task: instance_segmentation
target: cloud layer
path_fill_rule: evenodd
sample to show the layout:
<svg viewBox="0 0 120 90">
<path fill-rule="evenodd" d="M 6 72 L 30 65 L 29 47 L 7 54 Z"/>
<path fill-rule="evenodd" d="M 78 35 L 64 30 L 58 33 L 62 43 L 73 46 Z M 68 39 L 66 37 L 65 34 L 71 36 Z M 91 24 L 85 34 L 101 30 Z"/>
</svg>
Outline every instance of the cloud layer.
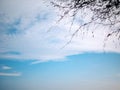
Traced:
<svg viewBox="0 0 120 90">
<path fill-rule="evenodd" d="M 21 73 L 6 73 L 0 72 L 0 76 L 21 76 Z"/>
<path fill-rule="evenodd" d="M 9 58 L 23 60 L 38 60 L 42 61 L 55 60 L 65 60 L 67 56 L 78 54 L 86 52 L 105 52 L 103 51 L 110 52 L 115 52 L 120 53 L 120 47 L 119 43 L 115 37 L 115 36 L 112 37 L 105 41 L 106 40 L 105 36 L 107 35 L 108 29 L 107 27 L 91 25 L 90 30 L 91 31 L 86 31 L 84 35 L 81 31 L 75 36 L 70 44 L 63 48 L 62 48 L 71 38 L 72 33 L 79 27 L 79 24 L 76 22 L 73 26 L 71 31 L 69 31 L 70 25 L 71 20 L 68 18 L 66 18 L 56 25 L 55 26 L 55 22 L 58 18 L 55 10 L 51 6 L 45 7 L 49 4 L 40 0 L 30 0 L 32 1 L 26 0 L 21 0 L 23 1 L 16 0 L 12 0 L 10 3 L 9 0 L 2 0 L 0 6 L 0 31 L 1 29 L 0 38 L 0 58 Z M 93 35 L 92 30 L 93 32 L 94 30 L 94 38 Z M 50 30 L 51 31 L 47 32 L 49 28 Z M 0 73 L 2 74 L 0 75 L 4 74 L 6 73 Z M 11 75 L 13 74 L 9 74 L 7 75 Z M 105 48 L 104 46 L 105 43 Z"/>
</svg>

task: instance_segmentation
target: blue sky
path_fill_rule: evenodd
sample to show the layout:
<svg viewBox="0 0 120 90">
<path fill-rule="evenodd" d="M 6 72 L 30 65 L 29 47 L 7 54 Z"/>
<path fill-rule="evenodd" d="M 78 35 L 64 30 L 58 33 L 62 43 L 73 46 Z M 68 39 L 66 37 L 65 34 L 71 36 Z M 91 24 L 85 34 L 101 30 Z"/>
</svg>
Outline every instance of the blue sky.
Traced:
<svg viewBox="0 0 120 90">
<path fill-rule="evenodd" d="M 62 14 L 60 10 L 51 6 L 49 2 L 45 0 L 10 0 L 12 1 L 6 0 L 0 0 L 0 90 L 120 90 L 120 48 L 119 41 L 114 35 L 106 40 L 105 36 L 107 35 L 109 30 L 108 27 L 99 26 L 91 25 L 89 28 L 90 30 L 86 32 L 81 32 L 87 30 L 82 27 L 80 32 L 76 34 L 70 44 L 63 48 L 63 47 L 71 38 L 71 36 L 74 32 L 79 26 L 81 24 L 89 21 L 91 13 L 87 16 L 83 18 L 81 14 L 81 16 L 77 16 L 75 21 L 70 31 L 70 27 L 72 19 L 67 15 L 63 20 L 58 23 L 55 22 L 61 17 L 58 17 Z M 94 30 L 94 39 L 92 33 Z M 106 47 L 103 47 L 105 43 Z"/>
<path fill-rule="evenodd" d="M 23 62 L 15 60 L 14 61 L 1 59 L 1 64 L 0 66 L 2 67 L 6 65 L 6 67 L 12 67 L 9 69 L 2 68 L 0 71 L 3 72 L 3 71 L 7 73 L 12 72 L 21 72 L 21 75 L 11 76 L 0 76 L 0 85 L 1 90 L 21 90 L 19 89 L 26 90 L 32 90 L 36 89 L 37 90 L 41 89 L 48 90 L 70 90 L 68 89 L 72 90 L 77 89 L 77 90 L 81 89 L 86 90 L 119 90 L 120 88 L 119 86 L 120 82 L 120 59 L 119 61 L 120 56 L 119 54 L 111 53 L 96 54 L 94 53 L 88 53 L 84 54 L 69 56 L 67 61 L 59 62 L 50 61 L 37 64 L 30 65 L 31 61 L 25 61 Z"/>
</svg>

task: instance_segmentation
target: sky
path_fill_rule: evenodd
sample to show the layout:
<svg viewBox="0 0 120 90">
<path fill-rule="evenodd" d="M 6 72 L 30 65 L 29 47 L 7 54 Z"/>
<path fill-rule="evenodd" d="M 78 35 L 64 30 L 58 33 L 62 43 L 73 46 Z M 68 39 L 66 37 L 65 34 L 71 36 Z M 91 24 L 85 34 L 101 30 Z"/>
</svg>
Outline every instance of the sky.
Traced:
<svg viewBox="0 0 120 90">
<path fill-rule="evenodd" d="M 46 0 L 0 0 L 0 90 L 120 90 L 120 48 L 119 41 L 114 35 L 109 38 L 104 37 L 108 34 L 109 30 L 107 26 L 95 25 L 91 25 L 88 31 L 84 28 L 78 33 L 75 35 L 71 42 L 67 46 L 66 43 L 71 39 L 71 35 L 80 27 L 78 26 L 90 20 L 91 11 L 84 19 L 81 13 L 79 13 L 74 22 L 70 31 L 70 28 L 72 20 L 69 15 L 64 17 L 59 23 L 58 21 L 63 11 L 58 9 L 54 7 Z"/>
</svg>

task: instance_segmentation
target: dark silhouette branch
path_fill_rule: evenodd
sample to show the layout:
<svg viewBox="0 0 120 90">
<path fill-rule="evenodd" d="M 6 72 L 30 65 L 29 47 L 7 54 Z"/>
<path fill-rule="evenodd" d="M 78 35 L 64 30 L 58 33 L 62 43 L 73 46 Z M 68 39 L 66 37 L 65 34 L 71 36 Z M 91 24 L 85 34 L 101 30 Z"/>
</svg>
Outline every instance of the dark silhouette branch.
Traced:
<svg viewBox="0 0 120 90">
<path fill-rule="evenodd" d="M 61 15 L 60 19 L 57 21 L 59 22 L 66 16 L 70 14 L 68 13 L 72 13 L 71 17 L 73 17 L 73 19 L 70 26 L 70 31 L 74 23 L 75 19 L 78 14 L 79 11 L 82 11 L 81 15 L 82 14 L 87 13 L 88 16 L 90 11 L 91 12 L 92 12 L 92 16 L 89 18 L 91 18 L 90 21 L 86 22 L 85 22 L 82 24 L 80 24 L 79 28 L 75 30 L 71 37 L 71 38 L 65 46 L 69 44 L 72 40 L 75 35 L 80 31 L 81 27 L 85 27 L 88 26 L 93 23 L 96 24 L 106 26 L 110 28 L 109 32 L 106 36 L 107 39 L 112 36 L 115 35 L 118 40 L 120 40 L 120 0 L 69 0 L 67 1 L 57 0 L 50 3 L 53 5 L 53 6 L 63 10 L 63 15 Z M 89 10 L 88 12 L 85 11 L 86 9 Z M 119 25 L 117 28 L 116 29 L 116 25 Z"/>
</svg>

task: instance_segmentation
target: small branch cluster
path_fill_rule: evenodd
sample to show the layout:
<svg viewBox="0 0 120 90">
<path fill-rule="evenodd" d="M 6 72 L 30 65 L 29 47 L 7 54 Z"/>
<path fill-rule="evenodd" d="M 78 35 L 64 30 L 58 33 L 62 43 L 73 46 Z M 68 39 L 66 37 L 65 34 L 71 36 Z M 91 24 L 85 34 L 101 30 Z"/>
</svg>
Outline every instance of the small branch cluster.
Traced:
<svg viewBox="0 0 120 90">
<path fill-rule="evenodd" d="M 85 9 L 88 9 L 91 13 L 92 11 L 92 17 L 89 18 L 91 18 L 89 22 L 86 22 L 81 25 L 80 25 L 79 29 L 78 29 L 73 33 L 72 38 L 73 38 L 76 33 L 80 30 L 80 28 L 91 24 L 92 23 L 96 24 L 100 24 L 104 26 L 108 26 L 110 27 L 110 31 L 107 35 L 106 37 L 108 38 L 113 35 L 117 35 L 115 36 L 117 37 L 119 41 L 120 39 L 120 0 L 68 0 L 64 1 L 60 0 L 56 0 L 56 1 L 51 2 L 53 6 L 63 10 L 63 15 L 61 15 L 61 17 L 58 21 L 62 20 L 65 16 L 72 12 L 73 22 L 75 18 L 79 13 L 78 13 L 80 10 L 84 12 L 81 13 L 88 13 L 89 15 L 89 12 L 86 12 Z M 72 23 L 71 26 L 73 23 L 72 21 Z"/>
</svg>

